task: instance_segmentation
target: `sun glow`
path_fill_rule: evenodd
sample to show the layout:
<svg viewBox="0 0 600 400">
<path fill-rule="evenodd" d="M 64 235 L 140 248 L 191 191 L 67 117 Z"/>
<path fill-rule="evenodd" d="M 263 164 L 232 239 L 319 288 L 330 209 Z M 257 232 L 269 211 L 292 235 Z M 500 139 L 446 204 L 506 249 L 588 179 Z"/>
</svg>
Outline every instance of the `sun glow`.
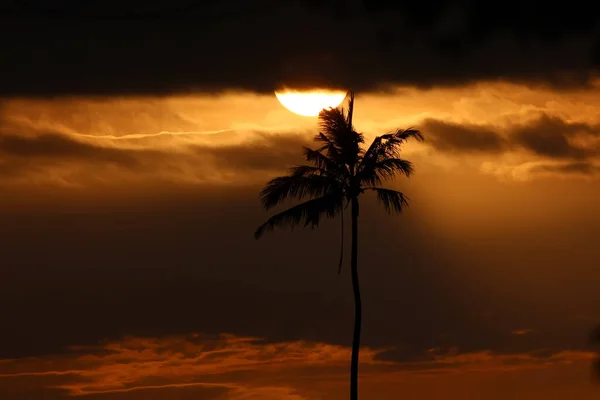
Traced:
<svg viewBox="0 0 600 400">
<path fill-rule="evenodd" d="M 334 108 L 340 105 L 346 96 L 347 92 L 339 90 L 335 91 L 327 90 L 319 90 L 301 91 L 286 89 L 281 91 L 275 91 L 275 95 L 282 105 L 294 113 L 305 116 L 318 116 L 319 112 L 325 108 L 333 107 Z"/>
</svg>

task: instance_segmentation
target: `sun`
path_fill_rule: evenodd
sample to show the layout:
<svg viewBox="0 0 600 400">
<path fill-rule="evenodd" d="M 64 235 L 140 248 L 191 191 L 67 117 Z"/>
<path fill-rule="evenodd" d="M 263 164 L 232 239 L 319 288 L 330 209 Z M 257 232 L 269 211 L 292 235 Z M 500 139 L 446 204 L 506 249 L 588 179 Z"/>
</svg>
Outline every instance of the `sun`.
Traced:
<svg viewBox="0 0 600 400">
<path fill-rule="evenodd" d="M 284 89 L 275 92 L 276 97 L 284 107 L 293 112 L 300 115 L 313 117 L 318 115 L 321 110 L 331 107 L 334 108 L 340 105 L 346 96 L 347 91 L 337 90 L 318 89 L 303 91 L 288 89 Z"/>
</svg>

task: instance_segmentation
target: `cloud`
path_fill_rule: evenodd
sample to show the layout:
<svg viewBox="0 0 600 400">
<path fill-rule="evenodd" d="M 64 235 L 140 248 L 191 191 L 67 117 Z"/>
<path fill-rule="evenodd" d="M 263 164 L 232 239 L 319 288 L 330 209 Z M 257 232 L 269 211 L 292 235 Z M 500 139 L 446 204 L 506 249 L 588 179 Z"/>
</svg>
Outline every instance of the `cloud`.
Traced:
<svg viewBox="0 0 600 400">
<path fill-rule="evenodd" d="M 288 166 L 302 161 L 300 146 L 312 144 L 316 121 L 310 118 L 296 117 L 278 105 L 274 96 L 229 94 L 214 97 L 194 96 L 135 98 L 64 98 L 53 100 L 15 99 L 2 102 L 2 121 L 0 128 L 4 149 L 0 155 L 0 181 L 9 184 L 49 183 L 53 185 L 82 186 L 143 183 L 154 181 L 194 184 L 217 183 L 223 184 L 264 182 L 271 175 L 282 172 Z M 432 91 L 411 90 L 391 96 L 364 95 L 361 101 L 360 129 L 369 137 L 395 127 L 415 126 L 425 133 L 425 144 L 408 143 L 405 154 L 421 171 L 462 163 L 467 168 L 485 171 L 510 179 L 530 179 L 541 175 L 569 177 L 593 176 L 600 142 L 598 123 L 594 117 L 598 104 L 589 91 L 570 92 L 556 100 L 557 92 L 547 90 L 541 93 L 516 85 L 485 84 L 457 90 L 439 89 Z M 405 110 L 407 115 L 399 119 L 397 109 Z M 578 173 L 567 174 L 577 166 Z M 426 113 L 420 104 L 428 104 Z M 569 169 L 561 164 L 572 164 Z"/>
<path fill-rule="evenodd" d="M 126 393 L 137 391 L 145 392 L 169 389 L 202 389 L 207 392 L 228 393 L 231 399 L 253 398 L 260 395 L 270 398 L 277 394 L 286 399 L 304 399 L 292 392 L 297 383 L 297 377 L 315 368 L 342 374 L 350 356 L 350 349 L 322 343 L 299 342 L 262 343 L 257 339 L 224 335 L 214 336 L 191 334 L 184 337 L 148 338 L 129 337 L 119 341 L 109 342 L 99 347 L 78 347 L 75 352 L 64 356 L 8 360 L 0 364 L 0 380 L 54 375 L 67 377 L 64 382 L 47 388 L 61 389 L 72 395 L 102 395 Z M 365 365 L 373 364 L 373 351 L 365 347 L 363 352 Z M 319 379 L 319 374 L 310 379 Z"/>
<path fill-rule="evenodd" d="M 511 128 L 511 134 L 513 143 L 521 146 L 539 155 L 553 158 L 564 159 L 581 159 L 598 154 L 598 149 L 588 149 L 576 146 L 568 140 L 577 134 L 583 134 L 595 137 L 600 137 L 600 126 L 583 123 L 573 122 L 568 122 L 556 116 L 551 116 L 544 114 L 539 118 L 524 126 Z"/>
<path fill-rule="evenodd" d="M 258 130 L 224 130 L 207 133 L 185 132 L 163 132 L 159 134 L 97 135 L 70 133 L 67 125 L 62 133 L 44 130 L 23 120 L 9 122 L 0 137 L 0 176 L 4 182 L 49 182 L 62 185 L 91 185 L 115 182 L 140 182 L 155 179 L 170 181 L 203 183 L 262 182 L 270 175 L 284 171 L 288 167 L 302 162 L 301 146 L 312 146 L 313 133 L 292 131 L 276 133 Z M 426 136 L 425 145 L 433 147 L 440 154 L 485 157 L 495 157 L 496 161 L 486 160 L 482 168 L 499 176 L 513 176 L 518 179 L 527 179 L 535 175 L 595 176 L 597 171 L 598 142 L 600 138 L 600 128 L 595 123 L 569 122 L 555 116 L 542 113 L 539 117 L 503 126 L 452 122 L 428 118 L 417 124 Z M 514 164 L 506 163 L 501 157 L 523 152 L 524 161 Z M 420 162 L 418 153 L 413 161 Z M 20 126 L 25 133 L 18 135 Z"/>
<path fill-rule="evenodd" d="M 123 172 L 131 174 L 142 173 L 145 166 L 155 164 L 164 158 L 163 152 L 155 149 L 120 148 L 87 140 L 64 134 L 52 132 L 42 132 L 33 136 L 13 135 L 0 133 L 0 175 L 1 183 L 47 183 L 71 186 L 77 186 L 96 183 L 113 179 L 119 180 Z"/>
<path fill-rule="evenodd" d="M 519 336 L 531 334 L 535 332 L 535 330 L 530 328 L 525 328 L 527 329 L 517 329 L 510 332 L 512 333 L 510 334 Z"/>
<path fill-rule="evenodd" d="M 203 146 L 194 146 L 194 151 L 201 157 L 211 157 L 218 168 L 228 168 L 234 170 L 280 171 L 287 166 L 303 163 L 302 154 L 302 146 L 314 147 L 311 134 L 296 134 L 292 133 L 284 134 L 269 134 L 255 131 L 254 138 L 241 144 L 233 145 Z"/>
<path fill-rule="evenodd" d="M 480 152 L 489 152 L 496 153 L 507 149 L 508 145 L 506 139 L 492 127 L 453 123 L 428 118 L 419 124 L 420 128 L 427 136 L 428 141 L 432 146 L 441 151 Z"/>
<path fill-rule="evenodd" d="M 123 395 L 138 393 L 146 399 L 156 396 L 166 396 L 169 391 L 177 390 L 205 398 L 252 399 L 256 398 L 269 399 L 303 400 L 316 395 L 325 395 L 327 386 L 346 385 L 347 365 L 350 355 L 350 348 L 322 343 L 303 341 L 266 343 L 258 339 L 238 336 L 189 334 L 185 336 L 172 336 L 160 338 L 127 337 L 97 346 L 74 347 L 70 354 L 0 361 L 0 382 L 17 379 L 23 382 L 34 382 L 38 376 L 57 377 L 55 382 L 47 378 L 36 389 L 41 392 L 59 389 L 73 396 L 93 395 L 98 398 L 137 398 Z M 497 354 L 487 351 L 472 353 L 446 352 L 430 349 L 423 360 L 407 362 L 386 361 L 385 357 L 376 356 L 386 349 L 376 350 L 364 346 L 361 352 L 361 382 L 388 380 L 392 382 L 402 375 L 423 374 L 511 371 L 552 368 L 552 366 L 590 360 L 595 354 L 584 352 L 559 352 L 543 358 L 527 354 Z"/>
<path fill-rule="evenodd" d="M 458 85 L 474 81 L 503 79 L 517 82 L 546 83 L 562 87 L 588 85 L 598 72 L 600 41 L 595 30 L 599 11 L 586 5 L 587 13 L 575 13 L 546 5 L 542 19 L 536 6 L 520 3 L 518 17 L 511 2 L 498 4 L 493 13 L 477 5 L 461 5 L 445 2 L 426 8 L 390 4 L 383 10 L 380 0 L 366 6 L 359 2 L 340 3 L 332 1 L 310 8 L 309 1 L 285 3 L 264 0 L 259 2 L 238 2 L 232 7 L 213 2 L 209 5 L 190 5 L 188 0 L 148 2 L 146 6 L 130 1 L 66 9 L 32 4 L 7 6 L 2 10 L 2 26 L 22 33 L 16 38 L 4 34 L 0 40 L 4 61 L 0 67 L 0 93 L 4 96 L 30 96 L 122 94 L 168 94 L 198 91 L 211 92 L 236 89 L 270 93 L 277 85 L 350 87 L 358 91 L 376 90 L 386 85 L 405 84 L 429 87 L 439 85 Z M 343 32 L 344 40 L 333 39 Z"/>
<path fill-rule="evenodd" d="M 600 138 L 600 126 L 592 124 L 577 122 L 568 122 L 558 117 L 543 113 L 536 118 L 517 123 L 510 123 L 506 126 L 484 125 L 475 125 L 464 123 L 447 122 L 433 119 L 425 119 L 422 124 L 422 130 L 428 135 L 431 145 L 440 151 L 481 152 L 495 153 L 522 148 L 537 155 L 555 159 L 580 159 L 595 156 L 599 149 L 582 147 L 571 141 L 578 135 L 584 135 L 595 139 Z"/>
<path fill-rule="evenodd" d="M 481 164 L 481 171 L 503 177 L 519 180 L 528 180 L 536 176 L 559 176 L 566 177 L 585 176 L 592 177 L 597 176 L 600 151 L 600 125 L 592 123 L 578 122 L 571 122 L 554 115 L 542 114 L 524 121 L 506 123 L 502 125 L 475 125 L 467 123 L 448 122 L 432 119 L 425 119 L 422 124 L 428 143 L 442 154 L 458 154 L 464 156 L 476 156 L 489 158 Z"/>
<path fill-rule="evenodd" d="M 6 157 L 13 158 L 20 158 L 30 160 L 34 159 L 39 160 L 61 160 L 68 161 L 73 159 L 90 163 L 99 163 L 114 164 L 129 167 L 136 167 L 138 164 L 135 155 L 130 151 L 123 151 L 120 149 L 100 146 L 92 143 L 87 143 L 65 135 L 56 133 L 43 133 L 34 137 L 28 137 L 13 135 L 4 135 L 0 136 L 0 154 Z"/>
<path fill-rule="evenodd" d="M 532 166 L 529 170 L 529 172 L 543 174 L 545 173 L 550 175 L 555 174 L 569 176 L 573 175 L 592 176 L 597 176 L 600 172 L 600 166 L 589 162 L 571 162 L 569 163 L 547 164 L 540 164 Z"/>
<path fill-rule="evenodd" d="M 220 145 L 196 144 L 188 139 L 194 134 L 180 135 L 189 138 L 177 141 L 178 133 L 165 133 L 172 141 L 181 145 L 168 147 L 161 144 L 162 138 L 155 135 L 110 138 L 42 132 L 31 136 L 0 134 L 0 177 L 7 181 L 47 180 L 57 183 L 92 184 L 110 180 L 114 181 L 165 178 L 169 180 L 226 181 L 248 178 L 264 180 L 267 172 L 281 171 L 290 166 L 302 162 L 301 147 L 310 144 L 312 135 L 291 133 L 285 134 L 272 134 L 261 132 L 249 132 L 242 143 Z"/>
</svg>

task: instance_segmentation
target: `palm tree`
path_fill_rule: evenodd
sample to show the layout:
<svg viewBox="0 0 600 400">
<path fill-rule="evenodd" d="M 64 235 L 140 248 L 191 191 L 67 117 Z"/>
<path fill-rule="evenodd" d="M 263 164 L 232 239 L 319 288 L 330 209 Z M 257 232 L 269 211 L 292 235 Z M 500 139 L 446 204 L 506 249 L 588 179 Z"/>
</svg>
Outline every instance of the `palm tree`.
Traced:
<svg viewBox="0 0 600 400">
<path fill-rule="evenodd" d="M 358 399 L 358 367 L 362 312 L 357 263 L 358 237 L 359 196 L 367 191 L 374 191 L 388 213 L 400 213 L 408 204 L 407 199 L 403 193 L 379 186 L 385 181 L 392 178 L 398 173 L 408 176 L 413 172 L 413 165 L 400 157 L 400 147 L 408 139 L 413 138 L 423 140 L 421 133 L 415 129 L 399 130 L 376 137 L 366 151 L 360 146 L 364 142 L 363 135 L 355 131 L 352 122 L 355 93 L 351 92 L 347 115 L 343 109 L 332 108 L 322 110 L 318 117 L 322 132 L 316 135 L 315 140 L 320 145 L 316 150 L 304 146 L 304 156 L 309 165 L 301 165 L 291 168 L 288 175 L 275 178 L 268 182 L 260 194 L 263 206 L 268 210 L 288 199 L 293 198 L 305 201 L 271 217 L 255 231 L 255 238 L 259 238 L 266 232 L 278 227 L 292 227 L 300 224 L 313 227 L 317 227 L 322 217 L 331 218 L 341 213 L 343 233 L 343 212 L 346 207 L 351 206 L 351 274 L 355 307 L 355 317 L 353 335 L 351 363 L 351 387 L 350 400 Z M 343 261 L 340 254 L 340 269 Z"/>
</svg>

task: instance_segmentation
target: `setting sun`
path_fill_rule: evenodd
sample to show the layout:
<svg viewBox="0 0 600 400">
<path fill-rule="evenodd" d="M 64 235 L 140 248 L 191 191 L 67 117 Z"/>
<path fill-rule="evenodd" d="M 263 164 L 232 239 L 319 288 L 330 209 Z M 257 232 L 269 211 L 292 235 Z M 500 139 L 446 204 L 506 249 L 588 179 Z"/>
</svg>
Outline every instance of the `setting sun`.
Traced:
<svg viewBox="0 0 600 400">
<path fill-rule="evenodd" d="M 275 95 L 282 105 L 294 113 L 305 116 L 317 116 L 322 109 L 332 107 L 334 108 L 340 105 L 346 96 L 347 92 L 339 90 L 336 91 L 324 90 L 298 91 L 286 89 L 281 91 L 275 91 Z"/>
</svg>

